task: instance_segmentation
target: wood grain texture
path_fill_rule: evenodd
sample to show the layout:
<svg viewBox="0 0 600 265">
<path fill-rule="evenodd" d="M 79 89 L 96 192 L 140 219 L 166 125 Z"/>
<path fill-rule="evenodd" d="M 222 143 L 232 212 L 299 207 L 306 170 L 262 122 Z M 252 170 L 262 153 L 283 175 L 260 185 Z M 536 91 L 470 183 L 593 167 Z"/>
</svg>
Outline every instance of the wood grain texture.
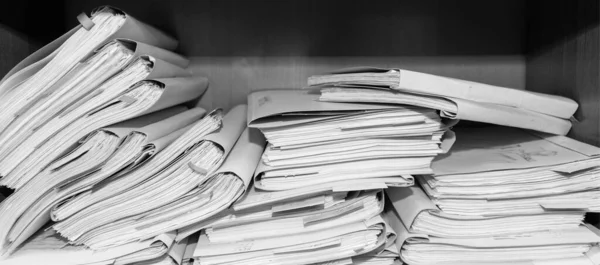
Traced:
<svg viewBox="0 0 600 265">
<path fill-rule="evenodd" d="M 579 121 L 574 126 L 569 135 L 574 138 L 600 147 L 600 88 L 599 84 L 600 70 L 600 61 L 599 50 L 600 46 L 599 23 L 600 6 L 598 1 L 594 0 L 571 1 L 562 0 L 560 1 L 530 1 L 528 8 L 528 47 L 526 85 L 528 90 L 561 95 L 574 99 L 581 105 L 575 116 Z"/>
<path fill-rule="evenodd" d="M 298 88 L 304 86 L 308 76 L 333 70 L 342 67 L 367 65 L 385 67 L 397 67 L 523 89 L 525 82 L 524 41 L 525 19 L 525 5 L 521 0 L 493 1 L 463 0 L 458 1 L 414 0 L 345 1 L 243 0 L 204 0 L 198 1 L 120 0 L 66 0 L 66 23 L 68 27 L 76 24 L 75 16 L 83 10 L 88 11 L 100 5 L 110 4 L 123 9 L 132 15 L 173 35 L 180 40 L 179 52 L 193 59 L 192 70 L 197 74 L 207 76 L 210 81 L 210 89 L 202 99 L 201 105 L 209 108 L 220 107 L 227 109 L 236 104 L 244 103 L 248 92 L 258 89 L 278 87 L 285 88 Z"/>
</svg>

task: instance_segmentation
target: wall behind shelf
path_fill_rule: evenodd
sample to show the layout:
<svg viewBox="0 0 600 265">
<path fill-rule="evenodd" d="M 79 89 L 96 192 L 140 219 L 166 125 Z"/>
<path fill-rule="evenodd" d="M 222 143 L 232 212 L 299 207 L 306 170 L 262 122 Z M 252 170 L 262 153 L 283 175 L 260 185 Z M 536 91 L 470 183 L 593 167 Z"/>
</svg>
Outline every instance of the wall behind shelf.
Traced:
<svg viewBox="0 0 600 265">
<path fill-rule="evenodd" d="M 598 0 L 581 0 L 577 1 L 561 0 L 547 1 L 533 0 L 528 2 L 527 11 L 528 21 L 527 44 L 527 67 L 526 84 L 528 90 L 561 95 L 571 98 L 578 102 L 580 106 L 575 116 L 580 121 L 575 123 L 569 135 L 574 138 L 600 147 L 600 52 L 600 28 L 599 24 L 600 6 Z"/>
<path fill-rule="evenodd" d="M 64 16 L 64 1 L 25 1 L 4 1 L 0 10 L 0 79 L 15 65 L 30 54 L 49 42 L 63 34 L 65 30 L 64 24 L 60 18 Z"/>
<path fill-rule="evenodd" d="M 236 104 L 244 103 L 248 91 L 265 88 L 299 88 L 305 85 L 308 76 L 342 67 L 366 65 L 388 67 L 397 67 L 500 85 L 521 88 L 525 86 L 524 34 L 525 30 L 525 4 L 519 0 L 488 1 L 468 0 L 446 1 L 422 0 L 370 1 L 218 0 L 180 1 L 140 0 L 65 0 L 65 30 L 77 24 L 74 16 L 83 11 L 88 12 L 97 6 L 109 4 L 123 9 L 132 15 L 177 37 L 180 41 L 179 52 L 192 58 L 192 69 L 195 73 L 207 76 L 212 84 L 200 104 L 208 108 L 221 107 L 227 109 Z"/>
</svg>

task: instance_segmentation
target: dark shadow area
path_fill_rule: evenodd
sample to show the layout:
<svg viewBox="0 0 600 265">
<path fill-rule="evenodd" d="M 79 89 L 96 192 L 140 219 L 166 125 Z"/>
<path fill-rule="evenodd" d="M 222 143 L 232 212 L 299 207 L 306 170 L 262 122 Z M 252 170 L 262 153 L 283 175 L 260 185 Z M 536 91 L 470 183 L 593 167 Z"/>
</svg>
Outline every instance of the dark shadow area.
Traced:
<svg viewBox="0 0 600 265">
<path fill-rule="evenodd" d="M 527 0 L 526 11 L 527 20 L 526 39 L 526 51 L 528 56 L 535 56 L 544 51 L 571 39 L 575 38 L 579 35 L 583 34 L 591 29 L 598 27 L 599 23 L 599 15 L 600 5 L 598 1 L 592 0 L 580 0 L 576 1 L 562 0 Z"/>
<path fill-rule="evenodd" d="M 10 189 L 6 187 L 2 186 L 0 186 L 0 199 L 3 195 L 3 197 L 7 197 L 13 193 L 15 191 L 12 189 Z"/>
<path fill-rule="evenodd" d="M 30 42 L 39 45 L 43 45 L 55 39 L 66 32 L 66 29 L 63 22 L 63 18 L 65 15 L 64 1 L 60 0 L 39 1 L 27 0 L 19 1 L 3 1 L 0 10 L 0 24 L 1 24 L 27 37 Z"/>
<path fill-rule="evenodd" d="M 66 0 L 66 25 L 68 29 L 78 22 L 73 18 L 83 10 L 88 12 L 100 5 L 108 4 L 121 8 L 134 16 L 176 36 L 181 41 L 180 52 L 188 56 L 389 56 L 514 55 L 524 53 L 525 11 L 525 2 L 520 0 L 487 1 L 467 0 L 442 1 L 436 0 L 359 0 L 355 1 L 283 0 L 209 0 L 195 1 L 177 0 L 173 1 L 139 0 Z"/>
</svg>

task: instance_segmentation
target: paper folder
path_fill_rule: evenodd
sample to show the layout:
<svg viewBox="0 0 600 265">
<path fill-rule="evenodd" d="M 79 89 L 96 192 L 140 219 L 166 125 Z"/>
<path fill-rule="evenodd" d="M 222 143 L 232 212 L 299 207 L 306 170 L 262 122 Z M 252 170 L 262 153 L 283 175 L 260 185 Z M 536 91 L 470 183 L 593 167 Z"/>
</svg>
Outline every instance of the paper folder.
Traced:
<svg viewBox="0 0 600 265">
<path fill-rule="evenodd" d="M 350 196 L 344 201 L 344 196 L 340 197 L 340 204 L 328 204 L 324 209 L 311 207 L 275 213 L 275 207 L 272 215 L 259 215 L 260 212 L 250 213 L 240 213 L 236 218 L 222 219 L 206 229 L 206 234 L 201 234 L 196 248 L 195 255 L 202 264 L 217 264 L 244 260 L 249 264 L 264 262 L 276 262 L 280 259 L 289 256 L 286 260 L 291 264 L 301 264 L 321 262 L 365 254 L 381 248 L 387 243 L 387 239 L 391 237 L 384 220 L 379 215 L 384 206 L 380 192 L 374 191 L 360 194 L 354 197 Z M 356 235 L 362 235 L 363 240 L 373 236 L 374 231 L 376 235 L 368 246 L 356 246 L 351 252 L 347 249 L 352 243 L 346 240 Z M 357 211 L 347 210 L 362 205 Z M 305 224 L 293 225 L 303 219 Z M 254 215 L 261 218 L 249 218 Z M 310 253 L 311 257 L 306 255 Z"/>
<path fill-rule="evenodd" d="M 232 148 L 241 133 L 245 123 L 245 106 L 232 109 L 223 119 L 223 125 L 221 129 L 200 139 L 198 144 L 192 146 L 188 153 L 155 174 L 146 177 L 145 181 L 123 192 L 87 208 L 54 226 L 60 233 L 77 242 L 85 244 L 95 249 L 100 249 L 142 238 L 150 237 L 160 233 L 173 230 L 193 223 L 194 218 L 191 212 L 181 212 L 180 207 L 187 209 L 195 209 L 197 203 L 201 203 L 210 197 L 201 194 L 205 182 L 210 181 L 210 175 L 218 168 Z M 221 148 L 220 153 L 210 154 L 215 147 Z M 123 178 L 133 177 L 141 168 Z M 84 230 L 76 229 L 83 223 L 87 224 Z M 201 173 L 191 165 L 203 169 Z M 131 231 L 131 227 L 136 227 L 136 231 Z M 96 230 L 103 231 L 96 234 Z M 194 188 L 200 185 L 200 189 Z"/>
<path fill-rule="evenodd" d="M 395 208 L 399 209 L 398 214 L 404 223 L 411 232 L 426 234 L 439 237 L 465 238 L 502 236 L 523 234 L 548 230 L 555 230 L 577 228 L 583 221 L 586 213 L 579 211 L 572 211 L 548 212 L 540 214 L 535 214 L 500 216 L 479 216 L 475 215 L 465 216 L 446 213 L 440 210 L 418 186 L 404 188 L 391 188 L 385 191 Z"/>
<path fill-rule="evenodd" d="M 110 101 L 76 120 L 67 127 L 38 146 L 25 148 L 21 145 L 19 152 L 28 156 L 20 163 L 10 173 L 0 180 L 2 184 L 18 188 L 36 174 L 62 151 L 61 147 L 73 139 L 79 139 L 96 128 L 105 126 L 179 104 L 199 96 L 206 90 L 206 78 L 170 78 L 142 81 L 132 86 L 129 92 L 123 94 L 118 98 Z M 33 150 L 37 150 L 30 156 Z"/>
<path fill-rule="evenodd" d="M 211 212 L 210 215 L 205 216 L 201 219 L 194 219 L 195 223 L 179 229 L 179 233 L 176 240 L 179 241 L 195 233 L 203 228 L 203 221 L 224 210 L 236 201 L 238 201 L 246 192 L 252 180 L 252 173 L 260 159 L 260 156 L 264 148 L 265 142 L 264 138 L 257 129 L 246 128 L 236 143 L 233 149 L 222 165 L 213 175 L 213 177 L 224 177 L 219 174 L 232 174 L 242 181 L 241 193 L 236 196 L 233 201 L 228 201 L 216 211 Z M 231 190 L 236 189 L 235 185 Z"/>
<path fill-rule="evenodd" d="M 166 254 L 173 244 L 173 239 L 176 234 L 164 234 L 143 242 L 137 242 L 100 252 L 93 251 L 79 246 L 70 245 L 69 242 L 61 238 L 52 230 L 41 230 L 38 234 L 34 236 L 18 250 L 15 254 L 0 262 L 7 265 L 18 264 L 28 264 L 71 265 L 78 265 L 87 264 L 92 265 L 107 264 L 128 264 L 143 260 L 161 256 Z"/>
<path fill-rule="evenodd" d="M 6 176 L 8 174 L 32 151 L 30 148 L 35 147 L 46 141 L 60 130 L 79 119 L 87 113 L 97 110 L 101 105 L 112 101 L 134 87 L 135 83 L 146 78 L 168 78 L 187 75 L 187 71 L 174 65 L 150 56 L 144 55 L 133 62 L 121 72 L 98 87 L 94 93 L 89 94 L 72 104 L 57 115 L 48 117 L 48 119 L 40 120 L 37 124 L 29 126 L 29 130 L 19 130 L 15 131 L 20 137 L 14 137 L 4 138 L 3 140 L 11 141 L 11 144 L 4 144 L 0 150 L 3 158 L 0 168 L 0 175 Z M 191 78 L 192 82 L 196 82 L 196 84 L 188 84 L 178 79 L 172 79 L 164 80 L 167 84 L 158 83 L 159 85 L 178 86 L 191 86 L 191 90 L 195 89 L 201 93 L 181 95 L 182 97 L 173 97 L 171 92 L 161 103 L 167 103 L 174 100 L 184 100 L 187 95 L 189 100 L 202 94 L 207 85 L 207 81 L 200 78 Z M 177 93 L 190 90 L 185 90 L 175 89 Z M 159 103 L 154 109 L 161 108 Z M 24 142 L 29 136 L 29 141 Z M 31 132 L 31 126 L 35 128 Z M 18 149 L 15 148 L 19 145 Z"/>
<path fill-rule="evenodd" d="M 533 133 L 516 129 L 503 127 L 459 129 L 458 135 L 462 135 L 456 142 L 451 153 L 437 157 L 431 165 L 436 175 L 420 177 L 424 188 L 432 197 L 439 199 L 471 199 L 478 200 L 487 199 L 491 200 L 549 196 L 597 189 L 600 183 L 597 177 L 600 149 L 563 136 Z"/>
<path fill-rule="evenodd" d="M 159 135 L 160 131 L 152 130 L 153 126 L 170 123 L 174 126 L 184 126 L 200 116 L 203 110 L 199 112 L 194 110 L 187 111 L 182 107 L 175 107 L 147 115 L 130 121 L 121 123 L 118 127 L 101 129 L 84 138 L 83 142 L 67 150 L 62 157 L 56 160 L 47 168 L 10 197 L 11 198 L 1 204 L 0 208 L 8 213 L 0 217 L 6 226 L 0 231 L 6 232 L 10 230 L 7 241 L 15 248 L 50 219 L 49 211 L 60 201 L 72 196 L 108 176 L 113 172 L 118 172 L 119 168 L 110 168 L 115 165 L 111 160 L 110 156 L 117 150 L 121 137 L 113 131 L 124 133 L 126 130 L 135 131 L 154 131 Z M 104 146 L 105 151 L 86 148 L 86 144 L 101 133 L 114 138 L 111 146 L 106 139 L 96 145 L 100 147 Z M 175 130 L 177 127 L 170 127 L 169 130 Z M 173 124 L 174 119 L 180 124 Z"/>
<path fill-rule="evenodd" d="M 134 40 L 154 46 L 170 50 L 174 50 L 178 44 L 176 40 L 160 31 L 144 23 L 139 21 L 120 10 L 113 7 L 101 7 L 92 12 L 92 21 L 98 13 L 112 13 L 123 17 L 123 21 L 118 23 L 120 24 L 113 32 L 109 31 L 108 34 L 103 36 L 93 44 L 88 46 L 88 50 L 80 51 L 77 55 L 81 57 L 73 58 L 70 62 L 73 66 L 95 49 L 114 39 L 122 38 Z M 65 47 L 70 47 L 65 42 L 74 37 L 86 38 L 86 35 L 94 33 L 78 25 L 67 33 L 30 55 L 14 67 L 0 82 L 0 95 L 4 95 L 16 85 L 21 83 L 32 76 L 44 67 L 52 60 L 56 57 L 59 59 L 70 51 L 61 51 Z"/>
<path fill-rule="evenodd" d="M 410 231 L 397 214 L 403 209 L 396 209 L 395 214 L 391 216 L 389 223 L 398 234 L 397 245 L 401 252 L 402 260 L 410 264 L 471 264 L 493 264 L 503 262 L 507 263 L 518 262 L 533 262 L 539 260 L 554 260 L 566 258 L 575 258 L 583 256 L 592 246 L 597 244 L 600 239 L 597 229 L 587 226 L 580 226 L 576 228 L 553 231 L 546 231 L 529 233 L 517 236 L 478 238 L 440 238 Z"/>
<path fill-rule="evenodd" d="M 164 50 L 146 45 L 125 45 L 121 42 L 109 42 L 99 53 L 92 57 L 86 62 L 78 65 L 68 74 L 63 77 L 51 87 L 51 94 L 44 95 L 19 111 L 19 116 L 12 118 L 6 117 L 0 137 L 0 158 L 6 158 L 15 148 L 38 130 L 41 130 L 48 134 L 52 133 L 45 124 L 58 117 L 62 117 L 73 111 L 81 110 L 80 106 L 84 107 L 90 100 L 105 97 L 115 97 L 110 92 L 110 87 L 120 85 L 122 90 L 144 78 L 170 77 L 188 75 L 183 69 L 147 54 L 156 54 L 170 61 L 178 61 L 180 56 Z M 120 80 L 125 78 L 130 79 L 129 82 L 116 84 L 113 80 Z M 133 74 L 139 66 L 141 63 L 142 73 Z M 145 52 L 142 59 L 135 55 L 140 51 Z M 61 128 L 55 123 L 53 128 Z M 112 80 L 103 82 L 111 76 Z M 131 51 L 127 46 L 134 46 Z M 144 75 L 145 70 L 151 73 Z M 105 61 L 107 57 L 113 61 Z M 118 57 L 114 54 L 123 54 Z M 94 72 L 100 72 L 99 76 Z"/>
<path fill-rule="evenodd" d="M 159 173 L 176 163 L 189 152 L 189 149 L 198 143 L 208 134 L 216 130 L 221 126 L 222 114 L 220 110 L 209 112 L 205 117 L 198 121 L 182 135 L 148 161 L 129 173 L 108 180 L 97 185 L 92 192 L 83 193 L 69 201 L 62 211 L 60 220 L 66 221 L 62 219 L 70 216 L 107 199 L 128 191 L 141 183 L 149 177 Z"/>
<path fill-rule="evenodd" d="M 395 90 L 438 96 L 475 102 L 487 103 L 528 110 L 568 120 L 575 112 L 578 106 L 576 102 L 567 98 L 528 91 L 496 86 L 480 83 L 400 69 L 388 69 L 369 67 L 353 67 L 336 71 L 329 75 L 312 76 L 308 80 L 309 86 L 330 85 L 345 85 L 352 84 L 369 86 L 374 85 Z"/>
</svg>

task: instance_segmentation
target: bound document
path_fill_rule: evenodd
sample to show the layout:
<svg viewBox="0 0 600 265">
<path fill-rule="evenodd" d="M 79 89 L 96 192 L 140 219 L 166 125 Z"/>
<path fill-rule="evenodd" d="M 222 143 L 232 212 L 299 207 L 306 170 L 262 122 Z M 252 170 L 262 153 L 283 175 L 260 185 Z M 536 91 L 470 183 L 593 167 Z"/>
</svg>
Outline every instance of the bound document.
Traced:
<svg viewBox="0 0 600 265">
<path fill-rule="evenodd" d="M 309 86 L 343 86 L 350 85 L 388 89 L 424 95 L 466 100 L 475 102 L 488 103 L 527 110 L 568 120 L 575 112 L 578 106 L 576 102 L 567 98 L 528 91 L 496 86 L 452 78 L 400 69 L 386 69 L 370 67 L 356 67 L 339 70 L 327 75 L 321 75 L 313 76 L 308 79 Z"/>
<path fill-rule="evenodd" d="M 48 137 L 43 136 L 49 131 L 43 130 L 37 131 L 39 135 L 35 134 L 30 137 L 30 141 L 21 144 L 14 154 L 4 160 L 0 167 L 5 168 L 9 167 L 13 170 L 6 169 L 7 174 L 0 180 L 0 185 L 6 186 L 18 189 L 38 173 L 69 146 L 74 139 L 79 139 L 96 129 L 112 124 L 149 113 L 185 102 L 202 94 L 206 88 L 207 82 L 206 78 L 193 78 L 171 78 L 141 81 L 131 86 L 129 90 L 106 103 L 98 106 L 94 109 L 83 114 L 63 129 L 55 132 Z M 60 123 L 49 123 L 49 126 L 60 126 Z"/>
<path fill-rule="evenodd" d="M 292 201 L 282 204 L 271 204 L 251 211 L 235 212 L 228 216 L 216 218 L 206 223 L 207 229 L 200 236 L 195 250 L 196 264 L 234 264 L 242 261 L 246 264 L 268 264 L 275 263 L 298 264 L 311 264 L 350 258 L 385 248 L 388 238 L 395 238 L 395 233 L 389 230 L 386 223 L 380 216 L 384 206 L 381 190 L 366 192 L 338 193 L 331 195 L 323 195 Z"/>
<path fill-rule="evenodd" d="M 15 66 L 0 82 L 0 93 L 3 107 L 9 106 L 16 106 L 26 103 L 28 99 L 35 98 L 29 96 L 42 94 L 93 51 L 108 42 L 118 38 L 133 40 L 169 50 L 174 50 L 178 44 L 176 40 L 153 27 L 135 19 L 121 10 L 113 7 L 106 6 L 99 8 L 92 12 L 91 23 L 85 26 L 79 25 L 57 39 L 32 54 Z M 20 101 L 13 102 L 8 99 L 17 99 L 23 97 Z M 18 94 L 24 92 L 28 94 Z"/>
<path fill-rule="evenodd" d="M 576 260 L 585 260 L 586 253 L 594 248 L 600 241 L 599 231 L 594 227 L 582 225 L 576 228 L 526 233 L 515 236 L 505 236 L 470 238 L 445 238 L 409 231 L 408 225 L 403 222 L 396 214 L 390 224 L 398 234 L 397 243 L 400 247 L 402 260 L 409 264 L 425 265 L 446 264 L 535 264 L 546 262 L 556 262 Z M 403 209 L 396 209 L 397 213 Z M 564 264 L 577 264 L 568 262 Z M 591 265 L 595 263 L 582 263 Z"/>
<path fill-rule="evenodd" d="M 305 90 L 266 90 L 251 93 L 248 98 L 249 104 L 249 126 L 259 128 L 265 135 L 269 144 L 256 171 L 254 185 L 260 189 L 273 191 L 286 190 L 346 180 L 369 179 L 375 182 L 377 178 L 396 177 L 407 186 L 414 184 L 411 174 L 432 174 L 429 166 L 434 156 L 446 151 L 452 143 L 453 133 L 447 131 L 454 123 L 445 123 L 434 110 L 415 107 L 393 107 L 368 104 L 335 103 L 319 102 L 317 91 Z"/>
<path fill-rule="evenodd" d="M 186 111 L 185 107 L 173 107 L 118 124 L 114 126 L 97 130 L 82 139 L 27 183 L 20 189 L 16 191 L 4 202 L 0 206 L 0 211 L 6 213 L 0 216 L 0 221 L 5 225 L 0 231 L 0 236 L 9 231 L 6 241 L 11 242 L 10 252 L 47 222 L 50 218 L 49 211 L 62 200 L 69 198 L 79 193 L 84 189 L 89 189 L 91 185 L 109 176 L 111 172 L 118 172 L 122 169 L 115 168 L 114 156 L 122 146 L 122 137 L 116 132 L 135 131 L 140 135 L 142 130 L 159 136 L 179 127 L 184 126 L 201 117 L 204 111 L 200 109 Z M 174 125 L 168 128 L 163 128 L 162 132 L 156 127 L 168 124 Z"/>
<path fill-rule="evenodd" d="M 196 130 L 190 130 L 171 145 L 184 153 L 178 156 L 170 156 L 169 162 L 163 167 L 156 168 L 149 162 L 114 183 L 120 182 L 121 192 L 87 207 L 53 226 L 59 233 L 75 243 L 82 244 L 97 250 L 108 248 L 152 237 L 165 231 L 171 231 L 189 225 L 196 218 L 201 218 L 202 214 L 198 212 L 187 212 L 182 209 L 196 209 L 202 207 L 219 207 L 220 200 L 211 197 L 226 195 L 229 188 L 233 188 L 234 184 L 232 180 L 225 177 L 211 179 L 211 175 L 218 169 L 230 152 L 245 127 L 245 106 L 241 106 L 230 111 L 223 119 L 223 124 L 216 132 L 206 135 L 195 135 Z M 114 193 L 114 188 L 106 192 Z M 153 170 L 157 173 L 146 174 Z M 159 155 L 170 150 L 165 149 Z M 195 126 L 203 127 L 201 123 Z M 158 156 L 150 161 L 156 161 Z"/>
<path fill-rule="evenodd" d="M 554 230 L 575 229 L 584 223 L 585 211 L 563 211 L 521 215 L 517 213 L 503 216 L 481 215 L 466 215 L 450 214 L 440 210 L 418 186 L 407 188 L 389 188 L 386 192 L 403 223 L 407 225 L 408 230 L 414 233 L 419 233 L 437 237 L 458 238 L 498 237 L 532 233 L 541 231 Z"/>
<path fill-rule="evenodd" d="M 597 173 L 600 162 L 600 149 L 574 140 L 567 137 L 535 133 L 504 127 L 490 127 L 486 128 L 458 128 L 460 136 L 456 142 L 451 153 L 440 156 L 431 164 L 435 174 L 418 177 L 424 189 L 442 210 L 449 213 L 467 214 L 500 215 L 511 212 L 531 214 L 557 210 L 598 211 L 597 197 L 600 180 Z"/>
<path fill-rule="evenodd" d="M 321 88 L 321 101 L 332 102 L 363 103 L 371 103 L 419 106 L 439 110 L 442 117 L 453 119 L 460 119 L 535 130 L 554 134 L 565 135 L 572 128 L 569 120 L 579 105 L 571 99 L 514 89 L 500 87 L 399 69 L 353 68 L 329 75 L 315 76 L 309 78 L 309 85 Z"/>
</svg>

